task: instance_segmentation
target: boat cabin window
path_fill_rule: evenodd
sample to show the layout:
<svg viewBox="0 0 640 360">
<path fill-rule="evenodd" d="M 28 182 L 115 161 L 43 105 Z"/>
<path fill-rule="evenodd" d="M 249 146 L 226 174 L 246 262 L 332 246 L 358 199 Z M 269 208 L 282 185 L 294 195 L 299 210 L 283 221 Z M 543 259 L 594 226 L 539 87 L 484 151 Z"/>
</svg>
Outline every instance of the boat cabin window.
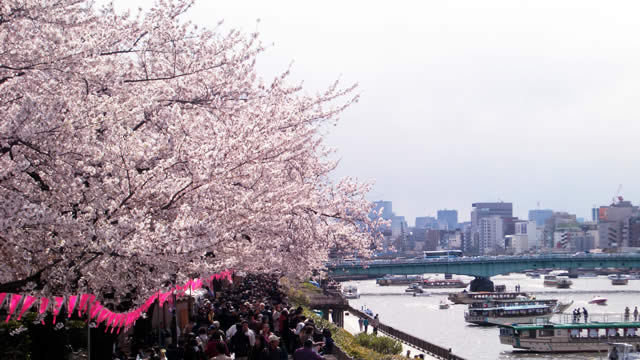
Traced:
<svg viewBox="0 0 640 360">
<path fill-rule="evenodd" d="M 598 336 L 598 330 L 600 329 L 589 329 L 589 337 L 592 338 L 597 338 Z"/>
<path fill-rule="evenodd" d="M 553 337 L 554 335 L 554 330 L 552 329 L 542 329 L 538 331 L 538 336 L 543 337 Z"/>
<path fill-rule="evenodd" d="M 509 328 L 501 328 L 500 331 L 500 335 L 503 336 L 512 336 L 514 332 L 513 329 Z"/>
<path fill-rule="evenodd" d="M 625 329 L 625 332 L 626 336 L 635 336 L 636 334 L 636 329 L 634 328 L 629 328 Z"/>
</svg>

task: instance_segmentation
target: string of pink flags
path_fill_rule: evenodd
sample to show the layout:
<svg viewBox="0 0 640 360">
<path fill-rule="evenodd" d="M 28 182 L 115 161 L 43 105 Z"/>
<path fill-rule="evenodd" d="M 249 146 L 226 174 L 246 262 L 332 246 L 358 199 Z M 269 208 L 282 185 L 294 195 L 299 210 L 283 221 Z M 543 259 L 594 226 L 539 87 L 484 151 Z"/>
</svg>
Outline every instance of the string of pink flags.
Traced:
<svg viewBox="0 0 640 360">
<path fill-rule="evenodd" d="M 117 329 L 118 334 L 122 328 L 127 330 L 134 325 L 144 312 L 157 300 L 161 309 L 165 302 L 172 303 L 171 295 L 183 296 L 188 290 L 196 291 L 206 284 L 211 288 L 214 280 L 225 280 L 232 281 L 232 270 L 225 270 L 203 279 L 193 279 L 188 281 L 182 286 L 178 285 L 166 292 L 158 291 L 148 298 L 140 307 L 125 313 L 114 313 L 102 305 L 94 294 L 86 294 L 62 296 L 56 296 L 52 300 L 46 297 L 41 297 L 39 302 L 38 313 L 42 315 L 49 311 L 53 312 L 53 325 L 66 300 L 68 316 L 70 318 L 76 309 L 78 316 L 87 315 L 87 321 L 91 321 L 95 318 L 98 325 L 104 322 L 106 326 L 105 333 L 111 328 L 111 332 Z M 23 315 L 37 303 L 38 297 L 28 295 L 9 293 L 0 293 L 0 309 L 3 305 L 6 298 L 9 302 L 9 311 L 5 322 L 8 322 L 22 302 L 22 306 L 17 315 L 17 320 L 21 319 Z"/>
</svg>

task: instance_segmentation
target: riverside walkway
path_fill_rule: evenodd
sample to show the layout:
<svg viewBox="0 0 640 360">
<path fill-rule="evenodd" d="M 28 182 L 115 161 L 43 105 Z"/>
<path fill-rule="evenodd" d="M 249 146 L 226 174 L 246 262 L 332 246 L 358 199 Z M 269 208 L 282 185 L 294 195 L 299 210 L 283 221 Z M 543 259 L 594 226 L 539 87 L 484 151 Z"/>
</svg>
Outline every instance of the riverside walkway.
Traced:
<svg viewBox="0 0 640 360">
<path fill-rule="evenodd" d="M 383 333 L 385 335 L 400 341 L 404 344 L 408 345 L 412 348 L 417 349 L 437 359 L 454 360 L 465 360 L 465 359 L 452 353 L 452 349 L 442 347 L 424 340 L 382 323 L 379 323 L 378 331 Z M 371 319 L 370 316 L 352 307 L 349 307 L 348 311 L 352 314 L 358 317 Z"/>
</svg>

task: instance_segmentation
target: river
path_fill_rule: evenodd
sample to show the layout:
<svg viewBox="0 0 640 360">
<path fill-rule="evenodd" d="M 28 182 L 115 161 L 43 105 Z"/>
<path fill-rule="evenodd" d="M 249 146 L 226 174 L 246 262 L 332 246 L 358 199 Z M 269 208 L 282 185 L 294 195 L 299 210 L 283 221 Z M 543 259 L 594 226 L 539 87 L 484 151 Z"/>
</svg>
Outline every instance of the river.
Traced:
<svg viewBox="0 0 640 360">
<path fill-rule="evenodd" d="M 607 354 L 587 353 L 565 354 L 535 354 L 518 351 L 509 346 L 500 344 L 497 327 L 484 327 L 467 324 L 464 320 L 465 305 L 452 305 L 448 310 L 439 310 L 439 302 L 447 299 L 447 293 L 459 291 L 463 289 L 437 289 L 429 290 L 433 296 L 415 297 L 405 294 L 404 290 L 407 286 L 379 286 L 372 280 L 343 282 L 343 287 L 349 283 L 358 287 L 361 298 L 348 300 L 353 307 L 359 309 L 364 306 L 379 314 L 381 322 L 443 347 L 450 347 L 453 353 L 471 360 L 516 359 L 520 360 L 535 359 L 605 359 Z M 630 280 L 628 285 L 620 286 L 613 286 L 607 277 L 570 279 L 574 282 L 570 289 L 560 289 L 544 287 L 542 279 L 531 279 L 522 274 L 512 274 L 491 277 L 495 285 L 502 284 L 507 286 L 508 291 L 513 291 L 516 284 L 521 285 L 521 291 L 530 293 L 540 299 L 554 298 L 564 301 L 574 301 L 573 305 L 565 313 L 570 313 L 576 307 L 585 307 L 593 319 L 600 314 L 622 314 L 628 305 L 633 313 L 634 306 L 640 306 L 640 280 Z M 589 304 L 587 302 L 597 295 L 608 298 L 607 306 Z M 473 278 L 464 276 L 455 277 L 467 282 Z M 424 276 L 442 277 L 428 274 Z"/>
</svg>

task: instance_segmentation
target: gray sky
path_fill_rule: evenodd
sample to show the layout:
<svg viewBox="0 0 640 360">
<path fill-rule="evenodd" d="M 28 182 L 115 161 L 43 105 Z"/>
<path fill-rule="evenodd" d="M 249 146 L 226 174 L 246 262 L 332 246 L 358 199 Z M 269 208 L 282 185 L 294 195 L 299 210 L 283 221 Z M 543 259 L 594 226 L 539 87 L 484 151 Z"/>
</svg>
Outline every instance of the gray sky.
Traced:
<svg viewBox="0 0 640 360">
<path fill-rule="evenodd" d="M 395 1 L 328 0 L 320 2 L 300 1 L 200 1 L 190 15 L 194 23 L 213 26 L 223 18 L 227 28 L 236 27 L 248 32 L 259 30 L 264 44 L 273 44 L 260 60 L 259 70 L 267 80 L 293 63 L 293 80 L 304 80 L 308 91 L 318 91 L 339 77 L 347 83 L 358 82 L 361 101 L 346 112 L 326 140 L 337 148 L 341 163 L 336 175 L 347 175 L 376 182 L 370 200 L 393 200 L 394 211 L 412 223 L 415 216 L 434 215 L 439 208 L 458 209 L 461 220 L 468 220 L 472 201 L 513 201 L 515 215 L 526 218 L 528 210 L 538 207 L 567 211 L 589 219 L 592 205 L 607 205 L 621 183 L 624 199 L 640 203 L 640 171 L 637 165 L 640 131 L 639 112 L 640 92 L 640 1 L 528 1 L 506 0 Z M 144 6 L 149 1 L 136 0 Z"/>
</svg>

